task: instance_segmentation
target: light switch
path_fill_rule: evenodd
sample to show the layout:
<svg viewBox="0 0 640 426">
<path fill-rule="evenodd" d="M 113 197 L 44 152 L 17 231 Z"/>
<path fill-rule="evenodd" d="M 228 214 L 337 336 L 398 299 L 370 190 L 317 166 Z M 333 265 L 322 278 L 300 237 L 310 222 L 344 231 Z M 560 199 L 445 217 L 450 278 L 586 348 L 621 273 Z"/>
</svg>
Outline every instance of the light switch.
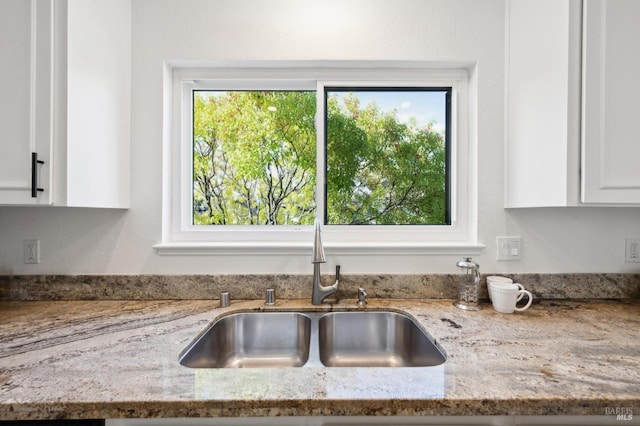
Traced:
<svg viewBox="0 0 640 426">
<path fill-rule="evenodd" d="M 501 261 L 516 260 L 521 260 L 521 237 L 517 236 L 511 236 L 509 237 L 496 237 L 497 247 L 497 260 Z"/>
</svg>

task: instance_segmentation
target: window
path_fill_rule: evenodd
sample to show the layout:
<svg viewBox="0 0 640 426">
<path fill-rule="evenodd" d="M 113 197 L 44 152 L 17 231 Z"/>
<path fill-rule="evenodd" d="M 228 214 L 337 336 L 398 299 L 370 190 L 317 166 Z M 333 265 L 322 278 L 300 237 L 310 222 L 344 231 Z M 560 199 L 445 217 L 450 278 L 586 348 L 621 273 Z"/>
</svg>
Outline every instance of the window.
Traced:
<svg viewBox="0 0 640 426">
<path fill-rule="evenodd" d="M 342 225 L 450 225 L 450 143 L 451 87 L 324 87 L 325 170 L 324 223 Z"/>
<path fill-rule="evenodd" d="M 316 212 L 314 197 L 316 170 L 315 91 L 223 91 L 193 90 L 192 120 L 193 130 L 193 202 L 193 225 L 301 225 L 314 223 Z"/>
<path fill-rule="evenodd" d="M 475 241 L 471 151 L 468 70 L 437 70 L 420 68 L 326 67 L 261 67 L 197 69 L 172 69 L 166 83 L 171 90 L 164 103 L 171 118 L 172 132 L 165 134 L 165 205 L 163 243 L 157 247 L 162 254 L 189 247 L 192 252 L 237 252 L 284 248 L 284 252 L 293 252 L 310 244 L 309 230 L 317 216 L 324 224 L 324 243 L 354 254 L 362 250 L 456 252 L 456 247 L 479 248 Z"/>
</svg>

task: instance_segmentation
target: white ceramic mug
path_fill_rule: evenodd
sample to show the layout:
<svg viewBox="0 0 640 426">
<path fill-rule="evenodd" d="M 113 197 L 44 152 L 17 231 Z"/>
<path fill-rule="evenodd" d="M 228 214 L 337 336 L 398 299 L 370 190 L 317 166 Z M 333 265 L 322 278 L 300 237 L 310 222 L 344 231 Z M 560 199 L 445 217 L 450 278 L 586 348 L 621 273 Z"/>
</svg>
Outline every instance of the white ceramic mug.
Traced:
<svg viewBox="0 0 640 426">
<path fill-rule="evenodd" d="M 486 279 L 487 283 L 492 282 L 496 282 L 513 283 L 513 280 L 510 278 L 502 276 L 487 276 Z"/>
<path fill-rule="evenodd" d="M 518 283 L 494 282 L 490 282 L 487 287 L 488 287 L 488 291 L 490 300 L 493 300 L 493 288 L 501 288 L 512 289 L 514 288 L 520 290 L 524 290 L 524 286 L 522 284 Z M 520 301 L 524 295 L 522 293 L 518 295 L 517 301 Z"/>
<path fill-rule="evenodd" d="M 524 286 L 519 283 L 514 283 L 512 279 L 506 277 L 498 276 L 488 276 L 486 279 L 487 283 L 487 287 L 490 300 L 493 300 L 492 291 L 493 287 L 503 287 L 510 288 L 514 286 L 520 290 L 524 290 Z M 525 294 L 519 294 L 517 301 L 520 301 Z"/>
<path fill-rule="evenodd" d="M 511 287 L 503 286 L 505 287 L 493 287 L 492 292 L 492 303 L 495 310 L 502 313 L 512 313 L 515 311 L 520 312 L 526 310 L 531 306 L 533 299 L 531 292 L 519 288 L 512 284 Z M 517 307 L 516 304 L 519 296 L 521 299 L 524 295 L 528 295 L 528 300 L 525 306 L 521 307 Z"/>
</svg>

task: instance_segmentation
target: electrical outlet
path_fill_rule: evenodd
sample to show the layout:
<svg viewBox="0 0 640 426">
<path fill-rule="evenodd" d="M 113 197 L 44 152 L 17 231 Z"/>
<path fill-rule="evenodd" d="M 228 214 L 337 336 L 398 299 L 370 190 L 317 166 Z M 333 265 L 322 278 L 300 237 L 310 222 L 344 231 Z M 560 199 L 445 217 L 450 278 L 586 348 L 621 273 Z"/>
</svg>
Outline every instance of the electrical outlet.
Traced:
<svg viewBox="0 0 640 426">
<path fill-rule="evenodd" d="M 40 239 L 34 239 L 32 240 L 24 240 L 24 264 L 38 264 L 41 262 L 40 255 Z"/>
<path fill-rule="evenodd" d="M 496 237 L 497 247 L 497 260 L 501 261 L 514 260 L 521 260 L 521 237 L 517 236 L 515 237 Z"/>
<path fill-rule="evenodd" d="M 625 263 L 640 263 L 640 239 L 636 238 L 625 238 Z"/>
</svg>

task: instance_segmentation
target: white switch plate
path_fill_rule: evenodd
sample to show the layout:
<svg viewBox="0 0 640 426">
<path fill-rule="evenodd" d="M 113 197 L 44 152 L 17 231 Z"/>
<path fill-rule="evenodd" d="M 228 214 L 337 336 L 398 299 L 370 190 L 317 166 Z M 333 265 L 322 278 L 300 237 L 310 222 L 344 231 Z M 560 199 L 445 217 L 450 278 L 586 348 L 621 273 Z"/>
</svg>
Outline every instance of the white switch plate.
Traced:
<svg viewBox="0 0 640 426">
<path fill-rule="evenodd" d="M 500 237 L 496 237 L 497 249 L 497 260 L 501 261 L 520 260 L 521 258 L 521 253 L 522 249 L 521 244 L 521 237 L 517 236 L 504 236 Z"/>
<path fill-rule="evenodd" d="M 40 255 L 40 239 L 33 239 L 31 240 L 24 240 L 24 264 L 38 264 L 41 262 Z"/>
</svg>

